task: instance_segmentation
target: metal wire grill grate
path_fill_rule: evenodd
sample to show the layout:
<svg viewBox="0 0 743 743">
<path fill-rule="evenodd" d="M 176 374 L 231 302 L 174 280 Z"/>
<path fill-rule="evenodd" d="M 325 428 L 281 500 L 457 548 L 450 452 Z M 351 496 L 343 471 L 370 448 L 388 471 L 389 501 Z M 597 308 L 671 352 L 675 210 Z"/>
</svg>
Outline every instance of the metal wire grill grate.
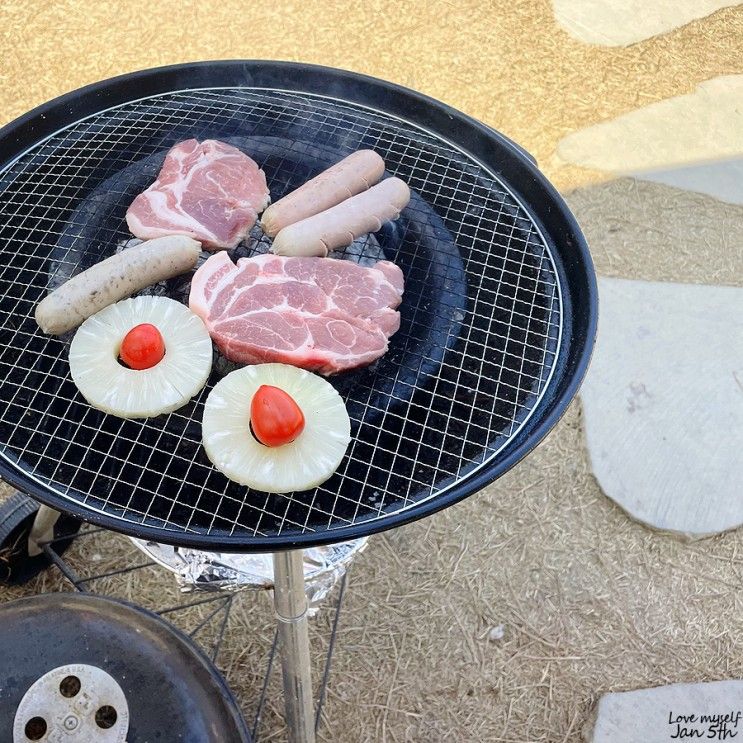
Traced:
<svg viewBox="0 0 743 743">
<path fill-rule="evenodd" d="M 555 364 L 562 323 L 560 285 L 549 248 L 531 217 L 501 182 L 445 141 L 393 117 L 352 104 L 305 94 L 241 88 L 183 91 L 132 102 L 84 119 L 39 143 L 0 174 L 0 436 L 2 456 L 49 491 L 119 520 L 123 529 L 141 524 L 176 532 L 241 537 L 277 536 L 327 531 L 367 521 L 377 521 L 433 497 L 475 469 L 489 463 L 518 432 L 542 398 Z M 123 216 L 135 195 L 152 181 L 169 146 L 187 137 L 227 139 L 241 146 L 265 169 L 274 201 L 350 151 L 368 146 L 384 156 L 390 172 L 406 180 L 416 193 L 401 219 L 360 248 L 397 262 L 406 278 L 401 330 L 391 339 L 390 352 L 372 367 L 335 378 L 352 418 L 353 440 L 338 472 L 319 489 L 281 496 L 252 492 L 229 481 L 212 468 L 199 443 L 203 403 L 217 375 L 191 404 L 169 415 L 142 421 L 122 421 L 88 407 L 70 379 L 67 361 L 69 340 L 44 337 L 33 320 L 34 307 L 51 287 L 110 253 L 129 236 Z M 167 292 L 178 295 L 178 285 L 170 283 Z M 242 254 L 261 248 L 251 243 Z"/>
</svg>

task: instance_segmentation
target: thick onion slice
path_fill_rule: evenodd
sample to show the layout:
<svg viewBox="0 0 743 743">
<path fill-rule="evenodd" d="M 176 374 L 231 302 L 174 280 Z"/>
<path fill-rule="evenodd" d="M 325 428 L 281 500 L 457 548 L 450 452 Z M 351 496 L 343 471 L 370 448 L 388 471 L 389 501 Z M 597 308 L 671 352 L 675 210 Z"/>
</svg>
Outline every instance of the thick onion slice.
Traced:
<svg viewBox="0 0 743 743">
<path fill-rule="evenodd" d="M 242 367 L 224 377 L 209 394 L 205 405 L 202 428 L 205 451 L 215 467 L 232 480 L 256 490 L 274 493 L 282 493 L 313 488 L 327 480 L 340 465 L 350 440 L 350 420 L 342 399 L 333 386 L 317 375 L 290 365 L 272 363 Z M 250 431 L 251 399 L 261 385 L 270 385 L 280 388 L 292 397 L 305 415 L 305 428 L 296 440 L 282 446 L 268 447 L 258 442 Z"/>
<path fill-rule="evenodd" d="M 164 297 L 142 296 L 113 304 L 87 319 L 76 332 L 70 347 L 69 359 L 71 375 L 80 392 L 90 405 L 103 411 L 124 418 L 143 418 L 170 412 L 183 406 L 204 386 L 211 370 L 212 346 L 209 335 L 201 319 L 180 303 Z M 134 370 L 122 365 L 118 359 L 121 342 L 130 329 L 142 323 L 150 323 L 156 326 L 162 335 L 165 345 L 165 355 L 156 365 L 148 369 Z"/>
</svg>

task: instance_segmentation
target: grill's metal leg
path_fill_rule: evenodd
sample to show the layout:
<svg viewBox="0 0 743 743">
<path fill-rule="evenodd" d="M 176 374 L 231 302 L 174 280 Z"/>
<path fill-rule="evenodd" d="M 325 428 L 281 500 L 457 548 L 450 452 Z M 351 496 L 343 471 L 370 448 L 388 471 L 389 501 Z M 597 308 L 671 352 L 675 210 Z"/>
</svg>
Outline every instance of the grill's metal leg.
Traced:
<svg viewBox="0 0 743 743">
<path fill-rule="evenodd" d="M 54 527 L 61 514 L 61 513 L 42 504 L 37 513 L 31 530 L 28 539 L 28 552 L 29 556 L 33 557 L 41 554 L 43 550 L 41 543 L 50 542 L 54 539 Z"/>
<path fill-rule="evenodd" d="M 279 629 L 286 714 L 290 743 L 314 743 L 315 739 L 307 615 L 308 603 L 304 586 L 303 554 L 300 549 L 273 554 L 274 576 L 274 602 Z"/>
</svg>

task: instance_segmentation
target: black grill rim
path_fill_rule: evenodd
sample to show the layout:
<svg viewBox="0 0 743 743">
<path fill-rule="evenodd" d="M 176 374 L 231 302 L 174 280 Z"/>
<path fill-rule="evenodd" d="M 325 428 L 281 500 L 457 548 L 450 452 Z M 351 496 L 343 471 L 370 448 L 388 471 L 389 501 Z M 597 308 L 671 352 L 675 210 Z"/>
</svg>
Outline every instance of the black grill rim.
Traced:
<svg viewBox="0 0 743 743">
<path fill-rule="evenodd" d="M 66 500 L 40 486 L 30 476 L 0 460 L 0 475 L 6 482 L 51 507 L 112 530 L 165 543 L 222 551 L 276 551 L 349 540 L 394 528 L 432 514 L 472 495 L 511 469 L 537 445 L 558 422 L 578 390 L 590 362 L 597 329 L 598 293 L 591 255 L 580 228 L 561 196 L 536 166 L 530 155 L 506 136 L 443 103 L 399 85 L 349 71 L 302 63 L 250 60 L 185 63 L 124 74 L 72 91 L 36 108 L 0 129 L 0 168 L 6 168 L 27 149 L 67 125 L 105 109 L 148 96 L 209 87 L 273 88 L 333 97 L 396 116 L 450 142 L 502 180 L 516 194 L 549 242 L 563 291 L 563 334 L 550 385 L 524 427 L 489 464 L 465 477 L 445 492 L 403 511 L 381 519 L 323 532 L 270 537 L 237 535 L 200 535 L 123 522 L 115 517 L 97 513 Z"/>
</svg>

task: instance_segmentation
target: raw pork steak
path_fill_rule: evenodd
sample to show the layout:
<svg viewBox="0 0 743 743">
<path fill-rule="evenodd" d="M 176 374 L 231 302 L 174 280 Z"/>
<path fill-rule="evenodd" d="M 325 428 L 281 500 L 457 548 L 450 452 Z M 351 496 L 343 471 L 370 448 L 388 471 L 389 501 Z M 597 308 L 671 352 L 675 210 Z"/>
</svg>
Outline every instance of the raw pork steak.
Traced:
<svg viewBox="0 0 743 743">
<path fill-rule="evenodd" d="M 198 270 L 192 281 L 189 302 L 190 309 L 201 317 L 221 352 L 230 360 L 242 363 L 284 362 L 327 375 L 369 364 L 387 351 L 389 337 L 399 329 L 400 317 L 395 308 L 400 304 L 403 291 L 402 271 L 392 262 L 380 261 L 373 267 L 364 267 L 350 261 L 324 258 L 265 255 L 239 259 L 236 266 L 225 252 L 210 257 Z"/>
<path fill-rule="evenodd" d="M 268 204 L 269 194 L 264 173 L 253 160 L 235 147 L 216 140 L 206 140 L 200 143 L 193 138 L 176 144 L 169 151 L 156 181 L 135 199 L 127 211 L 126 219 L 130 230 L 136 237 L 146 240 L 166 235 L 183 234 L 198 240 L 208 249 L 235 247 L 254 224 L 258 215 Z"/>
</svg>

